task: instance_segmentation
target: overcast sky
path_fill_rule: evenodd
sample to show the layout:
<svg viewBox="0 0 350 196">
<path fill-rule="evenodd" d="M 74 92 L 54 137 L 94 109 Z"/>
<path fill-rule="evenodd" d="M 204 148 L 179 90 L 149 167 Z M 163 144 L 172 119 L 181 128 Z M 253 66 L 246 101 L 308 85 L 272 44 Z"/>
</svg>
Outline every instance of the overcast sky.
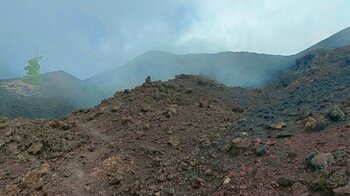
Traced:
<svg viewBox="0 0 350 196">
<path fill-rule="evenodd" d="M 331 35 L 345 28 L 350 26 L 350 0 L 197 0 L 49 0 L 0 0 L 0 78 L 23 75 L 23 67 L 28 59 L 38 53 L 43 56 L 42 65 L 42 71 L 64 70 L 83 79 L 122 65 L 129 60 L 138 55 L 149 50 L 163 50 L 175 53 L 189 53 L 206 52 L 213 53 L 223 51 L 248 51 L 275 54 L 294 54 Z"/>
</svg>

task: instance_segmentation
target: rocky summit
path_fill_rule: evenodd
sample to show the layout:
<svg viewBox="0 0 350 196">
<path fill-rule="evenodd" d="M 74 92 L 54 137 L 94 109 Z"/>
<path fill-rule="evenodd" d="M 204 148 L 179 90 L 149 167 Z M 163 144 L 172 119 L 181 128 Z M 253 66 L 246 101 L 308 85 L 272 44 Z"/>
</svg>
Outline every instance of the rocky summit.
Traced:
<svg viewBox="0 0 350 196">
<path fill-rule="evenodd" d="M 113 97 L 104 100 L 94 108 L 77 110 L 69 116 L 58 120 L 0 119 L 0 190 L 3 195 L 287 195 L 350 195 L 350 125 L 349 121 L 350 107 L 350 46 L 333 49 L 324 49 L 311 52 L 298 59 L 290 69 L 279 73 L 267 87 L 258 89 L 247 89 L 236 87 L 228 87 L 204 77 L 189 75 L 178 75 L 175 79 L 164 82 L 147 79 L 144 84 L 133 89 L 115 93 Z"/>
</svg>

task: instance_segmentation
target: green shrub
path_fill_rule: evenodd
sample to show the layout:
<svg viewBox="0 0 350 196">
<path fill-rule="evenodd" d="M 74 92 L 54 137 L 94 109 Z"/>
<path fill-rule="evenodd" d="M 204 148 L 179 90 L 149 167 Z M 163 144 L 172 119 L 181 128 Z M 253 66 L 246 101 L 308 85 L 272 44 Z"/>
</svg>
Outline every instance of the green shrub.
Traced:
<svg viewBox="0 0 350 196">
<path fill-rule="evenodd" d="M 28 65 L 26 66 L 25 67 L 26 74 L 23 76 L 22 81 L 33 84 L 37 85 L 41 83 L 42 81 L 42 77 L 40 73 L 40 66 L 39 61 L 43 58 L 41 57 L 34 57 L 29 60 L 28 61 Z"/>
</svg>

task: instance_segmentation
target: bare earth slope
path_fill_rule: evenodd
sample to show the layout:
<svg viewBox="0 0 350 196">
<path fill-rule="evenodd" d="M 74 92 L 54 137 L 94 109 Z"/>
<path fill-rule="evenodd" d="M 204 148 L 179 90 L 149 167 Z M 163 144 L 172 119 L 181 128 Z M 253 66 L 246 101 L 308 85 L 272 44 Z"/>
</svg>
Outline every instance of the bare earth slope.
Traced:
<svg viewBox="0 0 350 196">
<path fill-rule="evenodd" d="M 341 48 L 315 51 L 297 60 L 291 71 L 282 76 L 265 89 L 247 89 L 227 87 L 202 77 L 186 75 L 178 75 L 176 79 L 165 82 L 147 82 L 131 91 L 119 92 L 96 107 L 88 110 L 81 110 L 62 120 L 46 120 L 0 119 L 0 190 L 6 195 L 44 194 L 49 195 L 317 195 L 321 193 L 343 195 L 350 194 L 350 128 L 348 115 L 350 111 L 350 46 Z"/>
</svg>

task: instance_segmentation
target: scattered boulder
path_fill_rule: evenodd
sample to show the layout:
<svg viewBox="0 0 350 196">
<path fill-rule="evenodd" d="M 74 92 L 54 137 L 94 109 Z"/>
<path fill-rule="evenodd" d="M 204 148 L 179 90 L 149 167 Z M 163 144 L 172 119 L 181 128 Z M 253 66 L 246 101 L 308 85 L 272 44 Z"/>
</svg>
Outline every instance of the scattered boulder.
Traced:
<svg viewBox="0 0 350 196">
<path fill-rule="evenodd" d="M 349 182 L 346 175 L 338 171 L 330 171 L 326 169 L 324 170 L 320 170 L 318 174 L 314 179 L 309 185 L 312 190 L 317 191 L 329 192 L 330 193 L 335 190 L 340 192 L 343 189 L 336 189 L 339 187 L 343 187 L 346 191 L 346 186 Z"/>
<path fill-rule="evenodd" d="M 324 118 L 324 117 L 315 118 L 313 117 L 309 117 L 305 120 L 305 122 L 306 120 L 305 125 L 304 127 L 305 131 L 319 131 L 324 130 L 327 125 L 327 123 L 325 119 Z"/>
<path fill-rule="evenodd" d="M 311 160 L 317 155 L 317 152 L 313 152 L 315 151 L 311 152 L 310 152 L 306 155 L 305 162 L 306 165 L 313 168 L 311 164 Z"/>
<path fill-rule="evenodd" d="M 334 157 L 332 153 L 324 153 L 310 152 L 306 157 L 305 161 L 308 167 L 309 167 L 313 169 L 321 169 L 328 165 L 330 163 L 334 160 Z"/>
<path fill-rule="evenodd" d="M 330 110 L 328 114 L 329 118 L 333 121 L 344 121 L 346 117 L 345 113 L 344 113 L 338 105 L 334 105 L 336 106 L 333 106 L 331 110 Z"/>
</svg>

